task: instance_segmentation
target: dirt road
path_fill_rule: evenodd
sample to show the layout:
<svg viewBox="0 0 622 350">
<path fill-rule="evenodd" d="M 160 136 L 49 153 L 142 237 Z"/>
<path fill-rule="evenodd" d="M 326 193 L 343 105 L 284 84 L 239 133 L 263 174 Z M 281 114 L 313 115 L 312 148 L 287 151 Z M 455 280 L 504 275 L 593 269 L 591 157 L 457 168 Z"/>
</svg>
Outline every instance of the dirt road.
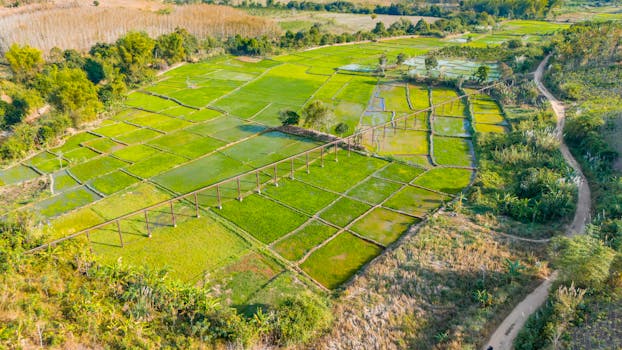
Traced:
<svg viewBox="0 0 622 350">
<path fill-rule="evenodd" d="M 556 134 L 560 141 L 560 150 L 566 162 L 573 168 L 579 179 L 578 190 L 578 200 L 574 218 L 572 222 L 566 231 L 566 235 L 571 236 L 583 233 L 590 215 L 591 205 L 591 197 L 589 185 L 579 165 L 570 152 L 563 139 L 563 132 L 565 121 L 565 110 L 563 104 L 552 95 L 542 83 L 542 75 L 550 56 L 549 54 L 540 64 L 535 72 L 534 79 L 539 90 L 550 102 L 557 119 Z M 549 278 L 542 283 L 522 301 L 518 304 L 495 331 L 483 349 L 488 349 L 490 345 L 495 350 L 512 350 L 514 340 L 528 318 L 532 314 L 546 301 L 551 284 L 557 278 L 557 270 Z"/>
</svg>

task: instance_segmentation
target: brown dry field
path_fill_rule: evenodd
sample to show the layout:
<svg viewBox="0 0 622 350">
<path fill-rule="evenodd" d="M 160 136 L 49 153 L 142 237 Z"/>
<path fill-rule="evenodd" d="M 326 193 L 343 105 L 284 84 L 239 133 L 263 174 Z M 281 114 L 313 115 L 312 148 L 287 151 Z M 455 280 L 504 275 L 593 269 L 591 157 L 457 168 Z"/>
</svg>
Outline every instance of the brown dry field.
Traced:
<svg viewBox="0 0 622 350">
<path fill-rule="evenodd" d="M 273 36 L 280 33 L 280 29 L 273 20 L 248 15 L 244 12 L 230 7 L 204 4 L 181 6 L 164 5 L 158 1 L 136 0 L 127 1 L 115 0 L 100 0 L 100 6 L 93 6 L 91 1 L 76 1 L 58 0 L 54 2 L 26 5 L 19 8 L 0 8 L 0 48 L 5 50 L 13 43 L 27 44 L 47 52 L 52 48 L 86 50 L 98 42 L 113 42 L 128 31 L 137 30 L 145 31 L 153 37 L 173 31 L 177 27 L 183 27 L 200 38 L 209 36 L 226 37 L 236 34 L 247 36 L 257 36 L 262 35 Z M 161 9 L 167 9 L 170 13 L 156 13 Z"/>
</svg>

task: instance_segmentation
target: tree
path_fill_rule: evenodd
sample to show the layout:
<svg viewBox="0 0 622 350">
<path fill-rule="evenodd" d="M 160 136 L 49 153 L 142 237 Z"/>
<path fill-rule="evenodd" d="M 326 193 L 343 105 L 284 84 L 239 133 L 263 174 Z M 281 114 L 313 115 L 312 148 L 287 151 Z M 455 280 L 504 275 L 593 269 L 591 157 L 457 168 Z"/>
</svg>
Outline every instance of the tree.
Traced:
<svg viewBox="0 0 622 350">
<path fill-rule="evenodd" d="M 562 280 L 567 281 L 573 281 L 581 288 L 598 287 L 608 278 L 611 265 L 615 256 L 615 252 L 611 248 L 607 247 L 599 240 L 588 235 L 581 235 L 570 238 L 564 237 L 555 238 L 552 242 L 551 251 L 552 261 L 559 267 Z"/>
<path fill-rule="evenodd" d="M 372 33 L 382 37 L 382 36 L 386 36 L 388 34 L 385 26 L 383 22 L 382 21 L 378 21 L 380 22 L 377 22 L 373 30 L 372 29 Z"/>
<path fill-rule="evenodd" d="M 316 130 L 322 131 L 327 130 L 330 123 L 332 119 L 332 115 L 328 107 L 321 100 L 317 100 L 310 103 L 303 109 L 302 114 L 304 121 L 304 126 L 309 127 Z"/>
<path fill-rule="evenodd" d="M 414 31 L 418 34 L 427 34 L 430 30 L 430 25 L 422 18 L 416 23 Z"/>
<path fill-rule="evenodd" d="M 118 40 L 116 44 L 120 61 L 120 69 L 130 83 L 135 84 L 143 80 L 149 75 L 148 66 L 151 62 L 153 57 L 152 55 L 155 45 L 155 41 L 149 37 L 145 32 L 130 32 Z"/>
<path fill-rule="evenodd" d="M 16 80 L 20 82 L 27 82 L 33 79 L 42 68 L 44 64 L 42 53 L 40 50 L 31 47 L 27 45 L 21 46 L 17 44 L 13 44 L 5 55 L 7 60 Z"/>
<path fill-rule="evenodd" d="M 432 56 L 426 56 L 424 61 L 425 65 L 425 68 L 428 74 L 429 75 L 432 69 L 434 69 L 438 67 L 438 61 L 435 56 L 431 55 Z"/>
<path fill-rule="evenodd" d="M 97 89 L 93 83 L 88 79 L 86 73 L 80 69 L 72 68 L 55 68 L 49 72 L 47 85 L 49 97 L 49 101 L 62 112 L 69 114 L 73 121 L 75 126 L 79 126 L 85 122 L 94 120 L 102 106 L 98 98 Z"/>
<path fill-rule="evenodd" d="M 184 45 L 184 39 L 181 34 L 174 32 L 168 34 L 164 34 L 158 37 L 155 46 L 155 54 L 157 58 L 161 58 L 165 60 L 170 64 L 182 61 L 186 57 L 186 53 Z"/>
<path fill-rule="evenodd" d="M 382 73 L 384 75 L 385 68 L 387 63 L 387 57 L 385 53 L 384 53 L 378 58 L 379 64 L 379 69 Z"/>
<path fill-rule="evenodd" d="M 473 76 L 480 84 L 488 80 L 489 73 L 490 71 L 490 67 L 486 65 L 480 65 L 474 73 Z"/>
<path fill-rule="evenodd" d="M 332 321 L 332 315 L 329 307 L 323 302 L 317 298 L 306 295 L 286 298 L 278 307 L 275 312 L 277 334 L 281 344 L 285 346 L 302 343 L 306 343 L 319 333 L 328 329 Z"/>
<path fill-rule="evenodd" d="M 337 124 L 334 129 L 335 133 L 341 136 L 349 131 L 350 128 L 349 125 L 343 122 L 341 122 Z"/>
<path fill-rule="evenodd" d="M 298 125 L 300 120 L 300 115 L 296 112 L 292 110 L 283 110 L 279 112 L 279 120 L 283 126 L 294 125 Z"/>
</svg>

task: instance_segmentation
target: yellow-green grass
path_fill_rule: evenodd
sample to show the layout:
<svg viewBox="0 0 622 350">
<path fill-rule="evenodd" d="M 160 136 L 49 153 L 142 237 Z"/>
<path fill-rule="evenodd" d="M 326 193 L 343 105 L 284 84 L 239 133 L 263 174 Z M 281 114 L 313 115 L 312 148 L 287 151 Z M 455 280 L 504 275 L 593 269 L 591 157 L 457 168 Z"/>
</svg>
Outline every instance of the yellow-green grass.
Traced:
<svg viewBox="0 0 622 350">
<path fill-rule="evenodd" d="M 331 203 L 337 198 L 336 194 L 322 190 L 316 187 L 294 180 L 283 180 L 279 182 L 279 186 L 267 185 L 264 191 L 265 194 L 288 205 L 310 214 L 314 214 Z"/>
<path fill-rule="evenodd" d="M 416 166 L 426 168 L 428 168 L 433 165 L 431 164 L 428 156 L 426 155 L 393 155 L 393 158 L 410 165 L 412 166 Z"/>
<path fill-rule="evenodd" d="M 173 154 L 162 152 L 158 152 L 147 158 L 141 160 L 125 168 L 128 171 L 133 174 L 142 178 L 149 178 L 157 175 L 187 161 L 187 159 Z"/>
<path fill-rule="evenodd" d="M 243 202 L 235 201 L 228 202 L 221 210 L 216 210 L 216 213 L 231 221 L 241 228 L 248 232 L 260 241 L 267 244 L 292 231 L 306 221 L 308 217 L 298 213 L 276 202 L 261 196 L 255 195 L 244 198 Z"/>
<path fill-rule="evenodd" d="M 333 154 L 326 154 L 323 169 L 319 160 L 320 156 L 320 152 L 314 152 L 310 159 L 317 159 L 311 164 L 310 171 L 310 175 L 303 172 L 296 173 L 296 179 L 330 190 L 338 192 L 344 192 L 355 184 L 361 181 L 388 163 L 386 161 L 372 157 L 368 157 L 352 152 L 348 158 L 347 151 L 339 150 L 338 158 L 342 160 L 335 162 Z"/>
<path fill-rule="evenodd" d="M 127 174 L 121 171 L 115 171 L 110 173 L 94 179 L 90 181 L 90 185 L 94 188 L 99 192 L 108 195 L 112 194 L 126 188 L 140 180 L 135 177 Z"/>
<path fill-rule="evenodd" d="M 228 130 L 235 128 L 240 127 L 246 124 L 244 120 L 237 118 L 229 116 L 225 116 L 223 117 L 217 118 L 206 122 L 194 125 L 185 129 L 186 131 L 198 134 L 204 136 L 214 136 L 219 133 Z"/>
<path fill-rule="evenodd" d="M 99 138 L 94 140 L 84 142 L 83 144 L 91 148 L 92 148 L 101 153 L 111 153 L 121 149 L 125 147 L 124 145 L 107 138 Z"/>
<path fill-rule="evenodd" d="M 100 198 L 98 195 L 84 186 L 81 186 L 70 189 L 59 194 L 48 198 L 36 203 L 35 206 L 36 211 L 41 215 L 47 218 L 51 218 L 93 202 Z"/>
<path fill-rule="evenodd" d="M 465 117 L 465 108 L 464 103 L 460 100 L 455 100 L 452 102 L 447 102 L 448 101 L 453 100 L 460 95 L 454 90 L 449 88 L 440 87 L 436 87 L 432 89 L 432 103 L 436 105 L 446 102 L 438 107 L 435 108 L 435 115 L 446 116 Z"/>
<path fill-rule="evenodd" d="M 469 123 L 466 118 L 462 118 L 442 117 L 436 116 L 433 120 L 433 128 L 436 133 L 442 135 L 460 137 L 465 137 L 471 135 L 468 131 L 468 127 Z"/>
<path fill-rule="evenodd" d="M 490 114 L 478 113 L 474 113 L 474 119 L 475 123 L 480 124 L 496 124 L 503 123 L 504 121 L 504 117 L 500 114 Z"/>
<path fill-rule="evenodd" d="M 128 165 L 126 162 L 109 156 L 100 156 L 102 157 L 95 158 L 89 161 L 74 166 L 69 169 L 71 173 L 77 177 L 80 181 L 84 182 L 94 178 L 111 172 Z"/>
<path fill-rule="evenodd" d="M 321 218 L 338 226 L 344 227 L 371 208 L 371 206 L 361 202 L 343 197 L 325 210 L 319 215 Z"/>
<path fill-rule="evenodd" d="M 395 182 L 386 181 L 376 177 L 371 177 L 348 191 L 348 195 L 362 201 L 374 204 L 378 204 L 384 200 L 396 191 L 400 189 L 401 185 Z"/>
<path fill-rule="evenodd" d="M 170 190 L 177 193 L 186 193 L 218 182 L 234 176 L 251 170 L 251 168 L 231 158 L 221 154 L 217 153 L 207 157 L 198 159 L 164 172 L 152 178 L 153 181 Z M 133 171 L 131 167 L 127 170 Z"/>
<path fill-rule="evenodd" d="M 73 164 L 81 163 L 93 158 L 100 154 L 85 147 L 79 147 L 71 150 L 67 152 L 62 154 L 62 157 L 68 160 Z"/>
<path fill-rule="evenodd" d="M 184 128 L 193 124 L 190 122 L 175 118 L 157 114 L 145 112 L 138 113 L 127 121 L 145 127 L 152 128 L 159 131 L 168 132 Z"/>
<path fill-rule="evenodd" d="M 211 109 L 205 108 L 205 109 L 194 111 L 184 116 L 184 120 L 185 119 L 195 122 L 200 122 L 215 119 L 220 117 L 223 115 L 219 112 Z"/>
<path fill-rule="evenodd" d="M 478 132 L 485 133 L 504 133 L 508 130 L 503 126 L 501 125 L 487 124 L 475 123 L 474 125 L 474 129 Z"/>
<path fill-rule="evenodd" d="M 62 146 L 52 149 L 52 151 L 56 153 L 59 151 L 65 153 L 77 148 L 79 148 L 82 143 L 98 138 L 98 136 L 86 132 L 84 133 L 79 133 L 70 137 L 66 139 Z"/>
<path fill-rule="evenodd" d="M 409 186 L 400 191 L 385 203 L 383 206 L 418 216 L 425 216 L 431 211 L 441 206 L 446 201 L 450 199 L 450 196 L 443 195 L 423 189 Z"/>
<path fill-rule="evenodd" d="M 135 92 L 130 94 L 129 94 L 125 102 L 126 105 L 134 107 L 140 107 L 148 110 L 155 111 L 160 111 L 164 110 L 168 108 L 178 106 L 175 102 L 155 96 L 139 92 Z"/>
<path fill-rule="evenodd" d="M 414 110 L 417 111 L 421 110 L 426 109 L 430 106 L 429 99 L 429 94 L 428 87 L 424 86 L 409 84 L 409 88 L 410 100 Z"/>
<path fill-rule="evenodd" d="M 403 164 L 395 162 L 390 164 L 386 167 L 375 174 L 375 176 L 386 179 L 396 181 L 407 183 L 411 181 L 426 171 L 424 169 Z"/>
<path fill-rule="evenodd" d="M 228 298 L 231 305 L 243 311 L 252 306 L 248 304 L 248 300 L 260 291 L 283 272 L 283 268 L 272 260 L 257 252 L 253 251 L 249 251 L 234 262 L 222 268 L 210 275 L 212 280 L 209 284 L 218 287 L 213 289 L 228 291 Z"/>
<path fill-rule="evenodd" d="M 371 149 L 382 155 L 405 154 L 413 155 L 411 154 L 424 155 L 428 153 L 428 137 L 427 132 L 422 131 L 398 129 L 387 128 L 385 138 L 382 137 L 384 133 L 382 129 L 376 131 L 376 137 L 379 138 L 378 142 L 374 145 L 368 145 Z"/>
<path fill-rule="evenodd" d="M 385 110 L 389 111 L 400 112 L 409 112 L 410 108 L 408 104 L 406 92 L 406 87 L 402 84 L 403 85 L 391 84 L 384 84 L 380 86 L 380 97 L 384 99 L 385 106 Z"/>
<path fill-rule="evenodd" d="M 194 158 L 204 155 L 216 149 L 225 145 L 227 143 L 208 137 L 200 136 L 196 134 L 188 132 L 184 130 L 180 130 L 154 139 L 148 142 L 148 144 L 183 157 Z"/>
<path fill-rule="evenodd" d="M 301 268 L 313 278 L 327 288 L 332 289 L 337 287 L 346 281 L 364 265 L 375 257 L 381 253 L 382 249 L 376 245 L 365 241 L 349 233 L 344 232 L 314 252 L 301 264 Z"/>
<path fill-rule="evenodd" d="M 284 300 L 289 297 L 302 295 L 309 292 L 310 288 L 308 284 L 301 281 L 298 274 L 290 271 L 284 271 L 274 278 L 267 284 L 253 294 L 250 298 L 245 301 L 245 307 L 241 308 L 241 311 L 250 317 L 256 313 L 257 309 L 262 307 L 265 305 L 279 305 Z M 311 290 L 317 290 L 315 287 Z"/>
<path fill-rule="evenodd" d="M 473 172 L 473 171 L 466 169 L 437 167 L 429 170 L 414 181 L 413 184 L 434 190 L 450 194 L 456 194 L 462 191 L 470 182 Z"/>
<path fill-rule="evenodd" d="M 138 127 L 125 123 L 120 122 L 109 125 L 104 126 L 93 130 L 93 133 L 109 137 L 116 137 L 136 131 L 139 129 Z"/>
<path fill-rule="evenodd" d="M 68 175 L 66 171 L 60 171 L 53 175 L 54 180 L 53 183 L 53 187 L 54 193 L 62 192 L 70 188 L 77 186 L 78 184 L 72 177 Z"/>
<path fill-rule="evenodd" d="M 289 236 L 275 243 L 273 247 L 275 251 L 285 258 L 294 262 L 300 260 L 307 252 L 327 239 L 337 232 L 336 228 L 327 225 L 317 220 L 313 220 L 301 229 Z"/>
<path fill-rule="evenodd" d="M 401 235 L 407 231 L 410 226 L 420 221 L 419 219 L 388 210 L 384 208 L 376 208 L 358 221 L 351 227 L 352 231 L 382 244 L 386 246 L 396 241 Z"/>
<path fill-rule="evenodd" d="M 466 139 L 435 136 L 433 137 L 434 147 L 434 157 L 436 162 L 440 165 L 467 166 L 468 167 L 473 165 L 471 141 Z"/>
<path fill-rule="evenodd" d="M 203 214 L 199 219 L 188 220 L 180 223 L 176 227 L 168 226 L 153 227 L 152 237 L 139 236 L 133 241 L 129 233 L 124 233 L 126 244 L 123 248 L 118 247 L 119 237 L 114 228 L 95 231 L 91 233 L 92 247 L 102 263 L 107 264 L 112 264 L 121 259 L 124 265 L 144 266 L 151 268 L 168 268 L 170 276 L 188 282 L 194 282 L 203 275 L 204 271 L 212 271 L 236 261 L 243 254 L 248 253 L 249 245 L 238 236 L 208 215 Z"/>
<path fill-rule="evenodd" d="M 120 158 L 125 161 L 135 163 L 155 155 L 160 152 L 156 149 L 142 144 L 135 145 L 129 146 L 119 151 L 113 153 L 114 156 Z"/>
<path fill-rule="evenodd" d="M 34 167 L 38 170 L 44 173 L 51 173 L 63 167 L 67 167 L 68 163 L 65 159 L 60 158 L 56 155 L 49 152 L 42 152 L 27 160 L 25 163 Z"/>
<path fill-rule="evenodd" d="M 115 138 L 117 140 L 129 144 L 144 142 L 159 136 L 163 134 L 153 130 L 147 129 L 142 128 L 123 135 L 121 135 Z"/>
</svg>

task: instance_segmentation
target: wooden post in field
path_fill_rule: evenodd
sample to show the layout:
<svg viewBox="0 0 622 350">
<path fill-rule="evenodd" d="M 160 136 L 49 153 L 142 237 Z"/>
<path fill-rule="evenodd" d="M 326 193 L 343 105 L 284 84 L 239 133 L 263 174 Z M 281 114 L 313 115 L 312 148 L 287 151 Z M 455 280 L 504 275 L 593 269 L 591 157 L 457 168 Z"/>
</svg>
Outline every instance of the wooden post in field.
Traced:
<svg viewBox="0 0 622 350">
<path fill-rule="evenodd" d="M 260 181 L 259 176 L 259 171 L 256 171 L 256 189 L 257 193 L 261 193 Z"/>
<path fill-rule="evenodd" d="M 372 127 L 371 134 L 371 140 L 370 144 L 373 145 L 375 141 L 375 127 Z"/>
<path fill-rule="evenodd" d="M 321 166 L 323 169 L 324 165 L 324 147 L 322 147 L 321 150 Z"/>
<path fill-rule="evenodd" d="M 386 139 L 386 122 L 383 126 L 383 141 L 385 137 Z"/>
<path fill-rule="evenodd" d="M 338 160 L 338 148 L 337 143 L 334 144 L 334 148 L 335 162 L 339 161 Z"/>
<path fill-rule="evenodd" d="M 348 156 L 349 158 L 351 151 L 351 138 L 350 136 L 347 140 L 347 144 Z"/>
<path fill-rule="evenodd" d="M 407 128 L 407 117 L 404 117 L 404 130 L 408 129 Z"/>
<path fill-rule="evenodd" d="M 200 216 L 199 209 L 198 194 L 196 193 L 194 194 L 195 204 L 195 212 L 196 218 L 199 218 Z"/>
<path fill-rule="evenodd" d="M 173 201 L 171 201 L 169 202 L 170 206 L 170 211 L 172 219 L 172 226 L 174 227 L 178 226 L 176 224 L 176 220 L 174 210 Z"/>
<path fill-rule="evenodd" d="M 219 185 L 217 185 L 216 188 L 217 192 L 217 196 L 218 208 L 221 209 L 222 209 L 222 205 L 220 189 Z"/>
<path fill-rule="evenodd" d="M 236 179 L 237 185 L 238 201 L 242 201 L 241 190 L 240 179 L 238 176 Z"/>
<path fill-rule="evenodd" d="M 277 174 L 277 166 L 275 163 L 274 168 L 274 176 L 273 181 L 274 179 L 274 185 L 278 187 Z"/>
<path fill-rule="evenodd" d="M 309 152 L 307 152 L 306 155 L 306 169 L 308 175 L 310 173 L 309 158 Z"/>
<path fill-rule="evenodd" d="M 90 231 L 86 231 L 86 234 L 87 240 L 89 244 L 89 249 L 91 254 L 93 254 L 93 250 L 92 243 L 90 237 Z"/>
<path fill-rule="evenodd" d="M 292 158 L 291 161 L 290 178 L 291 179 L 293 180 L 294 178 L 294 158 Z"/>
<path fill-rule="evenodd" d="M 148 234 L 148 238 L 151 238 L 152 236 L 151 230 L 150 229 L 148 217 L 148 213 L 146 209 L 144 212 L 144 213 L 146 228 Z"/>
<path fill-rule="evenodd" d="M 117 229 L 120 241 L 121 247 L 124 247 L 124 243 L 123 241 L 121 229 L 120 225 L 120 221 L 118 220 L 116 221 L 117 227 Z"/>
</svg>

